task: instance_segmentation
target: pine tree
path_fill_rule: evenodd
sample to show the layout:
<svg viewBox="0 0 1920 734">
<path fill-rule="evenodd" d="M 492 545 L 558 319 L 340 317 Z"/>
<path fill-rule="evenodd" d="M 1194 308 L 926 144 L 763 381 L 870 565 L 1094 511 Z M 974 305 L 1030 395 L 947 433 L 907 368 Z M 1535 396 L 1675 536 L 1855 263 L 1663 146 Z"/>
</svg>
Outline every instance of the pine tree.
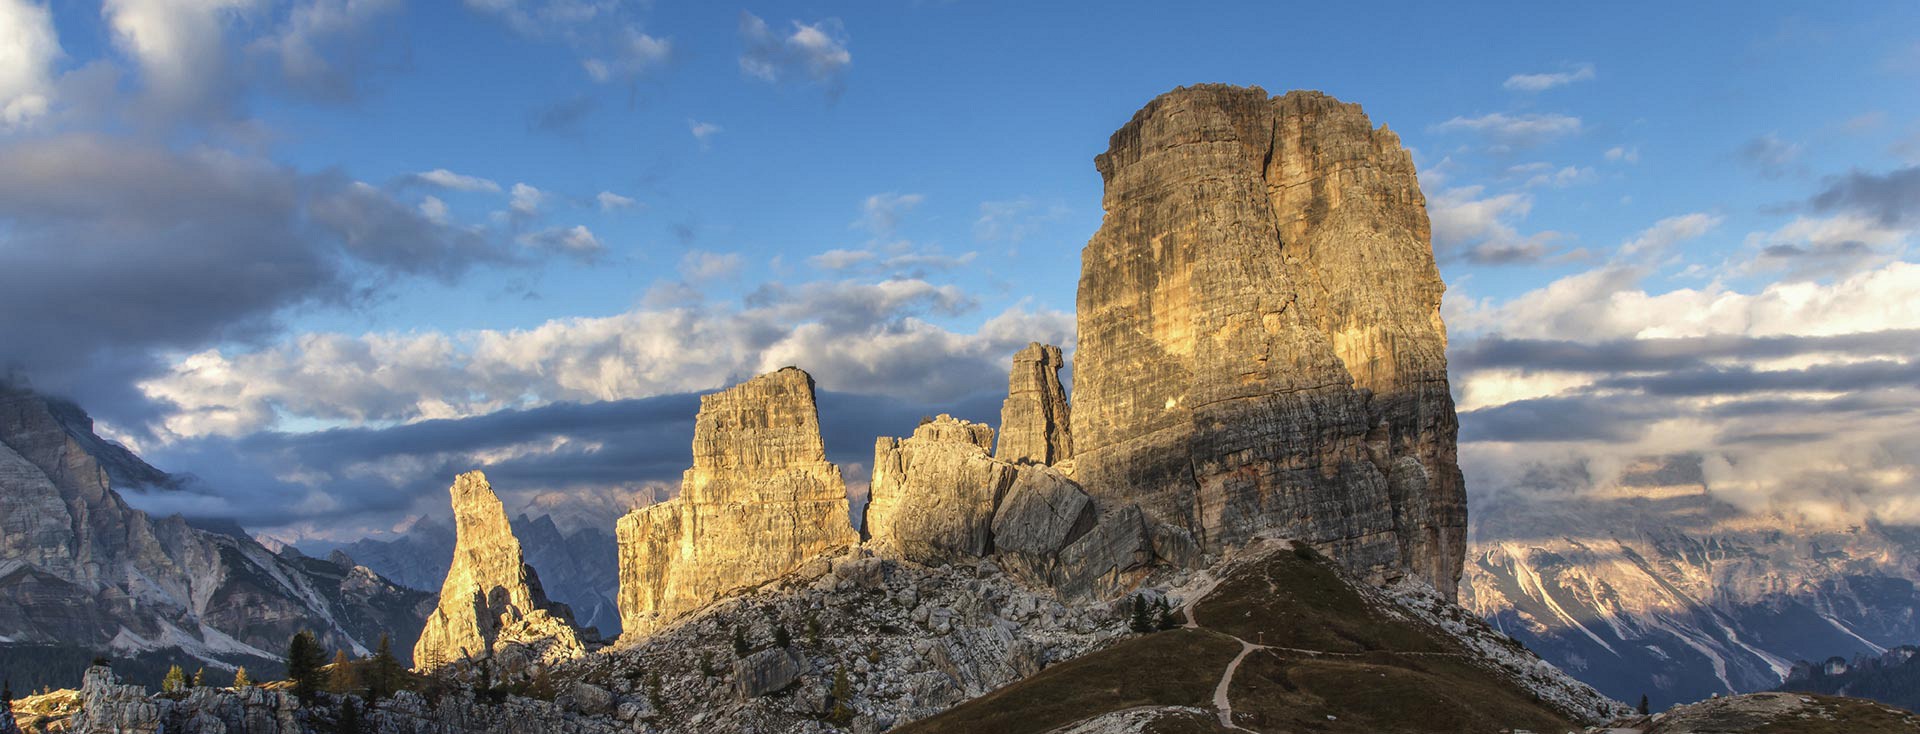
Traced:
<svg viewBox="0 0 1920 734">
<path fill-rule="evenodd" d="M 350 695 L 356 693 L 359 686 L 358 676 L 351 660 L 345 650 L 337 650 L 330 667 L 327 688 L 329 692 L 344 695 Z"/>
<path fill-rule="evenodd" d="M 321 676 L 323 664 L 322 652 L 314 633 L 303 630 L 293 636 L 289 643 L 287 658 L 287 672 L 294 694 L 303 701 L 310 701 L 323 684 Z"/>
<path fill-rule="evenodd" d="M 737 657 L 746 657 L 752 650 L 746 639 L 742 628 L 736 626 L 733 631 L 732 645 Z"/>
<path fill-rule="evenodd" d="M 1143 633 L 1152 631 L 1154 626 L 1150 618 L 1147 604 L 1143 596 L 1135 595 L 1132 599 L 1129 625 L 1131 630 L 1136 633 Z"/>
<path fill-rule="evenodd" d="M 356 698 L 349 696 L 340 699 L 340 706 L 335 723 L 335 730 L 337 734 L 359 734 L 363 728 L 359 709 Z"/>
<path fill-rule="evenodd" d="M 1638 713 L 1643 716 L 1650 714 L 1649 705 L 1649 700 L 1647 695 L 1643 694 L 1640 699 L 1637 709 Z"/>
<path fill-rule="evenodd" d="M 10 678 L 0 683 L 0 732 L 4 732 L 9 734 L 20 731 L 12 711 L 13 694 L 10 683 Z"/>
<path fill-rule="evenodd" d="M 372 658 L 367 678 L 368 696 L 370 700 L 379 700 L 387 697 L 404 687 L 406 673 L 404 668 L 392 653 L 390 636 L 383 633 L 379 639 L 375 654 Z"/>
<path fill-rule="evenodd" d="M 773 632 L 773 640 L 775 647 L 784 648 L 791 646 L 791 640 L 790 635 L 786 628 L 782 625 L 776 625 Z"/>
<path fill-rule="evenodd" d="M 233 682 L 232 687 L 236 689 L 244 689 L 252 686 L 252 681 L 245 667 L 241 666 L 236 669 Z"/>
<path fill-rule="evenodd" d="M 187 680 L 183 670 L 179 665 L 173 665 L 165 675 L 161 685 L 162 691 L 168 693 L 181 691 L 187 686 Z"/>
<path fill-rule="evenodd" d="M 1169 602 L 1164 597 L 1158 602 L 1157 625 L 1158 630 L 1171 630 L 1180 626 L 1178 616 Z"/>
<path fill-rule="evenodd" d="M 839 726 L 845 726 L 851 723 L 855 714 L 854 710 L 851 706 L 851 686 L 844 669 L 836 669 L 833 683 L 830 694 L 833 702 L 829 714 L 829 720 Z"/>
<path fill-rule="evenodd" d="M 203 687 L 205 684 L 205 669 L 203 667 L 197 669 L 192 678 L 192 685 L 195 687 Z"/>
</svg>

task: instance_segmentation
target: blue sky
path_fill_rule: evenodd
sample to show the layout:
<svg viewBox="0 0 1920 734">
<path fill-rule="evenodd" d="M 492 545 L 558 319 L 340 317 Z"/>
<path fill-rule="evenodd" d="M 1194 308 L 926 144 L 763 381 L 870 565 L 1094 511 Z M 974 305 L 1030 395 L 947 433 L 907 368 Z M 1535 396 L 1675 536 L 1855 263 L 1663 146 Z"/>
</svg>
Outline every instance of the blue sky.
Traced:
<svg viewBox="0 0 1920 734">
<path fill-rule="evenodd" d="M 802 3 L 760 4 L 360 0 L 0 1 L 0 160 L 0 287 L 13 327 L 0 330 L 0 359 L 38 386 L 78 398 L 117 435 L 171 468 L 211 477 L 320 430 L 380 431 L 559 404 L 644 400 L 720 386 L 786 359 L 804 362 L 830 391 L 920 406 L 974 404 L 1004 384 L 993 368 L 1028 338 L 1070 342 L 1079 249 L 1099 224 L 1100 180 L 1091 163 L 1110 133 L 1153 96 L 1184 83 L 1217 82 L 1321 90 L 1362 106 L 1414 150 L 1433 215 L 1457 353 L 1495 335 L 1550 342 L 1878 334 L 1891 346 L 1863 357 L 1809 350 L 1796 362 L 1708 360 L 1710 369 L 1795 370 L 1867 359 L 1911 366 L 1911 312 L 1872 306 L 1911 291 L 1916 186 L 1903 177 L 1920 159 L 1920 9 L 1910 3 L 1605 5 L 1225 4 L 1195 10 L 1161 3 Z M 356 506 L 347 485 L 406 489 L 428 507 L 441 465 L 601 450 L 559 429 L 538 439 L 302 471 L 261 471 L 208 490 L 216 510 L 241 491 L 278 500 L 237 513 L 297 533 L 412 511 L 415 505 Z M 1541 371 L 1502 365 L 1454 375 L 1471 439 L 1474 415 L 1535 401 L 1616 399 L 1605 368 Z M 1530 447 L 1495 436 L 1481 446 L 1489 481 L 1543 458 L 1603 450 L 1595 443 Z M 1910 469 L 1895 425 L 1833 440 Z M 1641 420 L 1680 433 L 1725 395 Z M 1604 451 L 1638 452 L 1664 433 L 1652 427 Z M 1686 450 L 1740 452 L 1713 441 Z"/>
</svg>

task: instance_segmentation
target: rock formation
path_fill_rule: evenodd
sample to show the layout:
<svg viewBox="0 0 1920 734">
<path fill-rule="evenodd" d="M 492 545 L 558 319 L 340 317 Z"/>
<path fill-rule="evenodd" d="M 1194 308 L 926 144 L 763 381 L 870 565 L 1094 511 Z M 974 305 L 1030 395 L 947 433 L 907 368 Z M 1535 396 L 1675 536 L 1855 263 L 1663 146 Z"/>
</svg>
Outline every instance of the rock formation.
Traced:
<svg viewBox="0 0 1920 734">
<path fill-rule="evenodd" d="M 901 439 L 882 437 L 876 443 L 869 500 L 862 529 L 875 546 L 901 558 L 935 565 L 961 557 L 981 557 L 994 551 L 992 524 L 1002 496 L 1015 480 L 1014 466 L 987 456 L 994 437 L 990 426 L 955 419 L 943 414 L 917 427 L 912 437 Z"/>
<path fill-rule="evenodd" d="M 1374 129 L 1359 108 L 1310 91 L 1271 98 L 1261 89 L 1206 85 L 1175 90 L 1152 101 L 1112 137 L 1109 151 L 1095 158 L 1105 182 L 1105 222 L 1083 251 L 1072 418 L 1075 477 L 1097 500 L 1138 503 L 1157 526 L 1152 538 L 1160 558 L 1189 564 L 1198 552 L 1228 548 L 1264 531 L 1307 540 L 1375 581 L 1413 574 L 1452 596 L 1461 570 L 1466 508 L 1455 452 L 1456 420 L 1446 382 L 1445 335 L 1438 308 L 1443 288 L 1431 251 L 1428 219 L 1410 156 L 1387 128 Z"/>
<path fill-rule="evenodd" d="M 1031 343 L 1015 355 L 1009 381 L 1009 393 L 1003 404 L 999 444 L 995 451 L 995 458 L 1014 463 L 1028 462 L 1051 465 L 1072 457 L 1072 448 L 1068 402 L 1058 374 L 1064 363 L 1059 346 Z"/>
<path fill-rule="evenodd" d="M 686 472 L 678 498 L 628 513 L 617 523 L 620 552 L 620 605 L 624 638 L 641 638 L 726 594 L 760 584 L 790 572 L 806 560 L 837 547 L 855 545 L 859 539 L 850 522 L 846 492 L 838 467 L 826 461 L 818 422 L 812 377 L 792 366 L 703 397 L 695 426 L 693 467 Z"/>
<path fill-rule="evenodd" d="M 437 608 L 430 616 L 413 652 L 417 668 L 428 671 L 468 659 L 490 657 L 508 673 L 524 670 L 532 662 L 551 663 L 578 657 L 585 651 L 571 624 L 571 614 L 565 607 L 548 601 L 533 568 L 525 563 L 520 545 L 512 532 L 503 506 L 481 472 L 474 470 L 458 476 L 450 489 L 456 524 L 456 543 L 451 566 L 442 587 Z"/>
<path fill-rule="evenodd" d="M 91 419 L 78 407 L 19 386 L 0 384 L 0 646 L 54 643 L 89 647 L 113 658 L 167 650 L 221 665 L 270 666 L 295 631 L 311 629 L 327 647 L 365 654 L 383 631 L 404 646 L 412 643 L 427 594 L 401 589 L 365 569 L 291 553 L 275 554 L 230 523 L 151 517 L 126 503 L 122 491 L 179 492 L 179 482 L 120 447 L 95 435 Z M 52 683 L 14 676 L 13 682 L 24 687 Z"/>
</svg>

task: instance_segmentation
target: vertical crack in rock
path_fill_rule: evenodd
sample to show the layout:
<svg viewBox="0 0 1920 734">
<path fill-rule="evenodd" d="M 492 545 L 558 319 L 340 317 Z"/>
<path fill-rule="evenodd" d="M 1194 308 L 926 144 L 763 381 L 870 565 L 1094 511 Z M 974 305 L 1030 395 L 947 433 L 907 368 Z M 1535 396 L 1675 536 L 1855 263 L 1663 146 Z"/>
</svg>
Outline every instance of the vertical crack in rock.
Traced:
<svg viewBox="0 0 1920 734">
<path fill-rule="evenodd" d="M 415 666 L 425 671 L 465 660 L 492 657 L 496 669 L 509 674 L 527 671 L 532 663 L 553 663 L 578 657 L 585 652 L 566 606 L 547 600 L 534 569 L 525 563 L 519 542 L 513 534 L 503 506 L 482 472 L 472 471 L 459 475 L 450 489 L 456 524 L 456 549 L 436 607 L 414 649 Z"/>
<path fill-rule="evenodd" d="M 845 485 L 837 466 L 826 461 L 819 426 L 812 378 L 799 368 L 787 367 L 702 398 L 693 441 L 694 465 L 684 475 L 679 497 L 631 512 L 617 522 L 620 557 L 620 603 L 624 636 L 637 640 L 723 596 L 786 575 L 808 559 L 838 547 L 855 545 L 859 539 L 850 522 Z"/>
<path fill-rule="evenodd" d="M 1349 567 L 1380 581 L 1412 574 L 1453 596 L 1463 561 L 1466 507 L 1456 456 L 1457 421 L 1447 387 L 1441 281 L 1432 254 L 1428 219 L 1410 156 L 1389 129 L 1374 129 L 1360 108 L 1311 91 L 1270 98 L 1262 89 L 1206 85 L 1177 89 L 1150 102 L 1116 133 L 1096 163 L 1106 183 L 1104 223 L 1082 252 L 1072 429 L 1075 478 L 1100 501 L 1136 502 L 1152 521 L 1171 527 L 1154 530 L 1155 552 L 1165 557 L 1232 546 L 1269 531 L 1312 542 Z"/>
<path fill-rule="evenodd" d="M 1058 373 L 1065 363 L 1059 347 L 1035 342 L 1020 350 L 1014 357 L 1009 379 L 1009 393 L 1003 404 L 999 441 L 994 458 L 1013 463 L 1035 463 L 1053 465 L 1072 457 L 1069 406 Z"/>
</svg>

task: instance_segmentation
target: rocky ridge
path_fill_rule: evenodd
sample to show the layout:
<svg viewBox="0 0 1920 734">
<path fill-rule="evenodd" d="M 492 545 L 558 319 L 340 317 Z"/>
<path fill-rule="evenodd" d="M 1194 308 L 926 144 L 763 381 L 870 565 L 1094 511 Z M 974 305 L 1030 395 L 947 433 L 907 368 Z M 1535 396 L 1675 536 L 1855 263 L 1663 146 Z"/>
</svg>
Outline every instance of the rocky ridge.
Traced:
<svg viewBox="0 0 1920 734">
<path fill-rule="evenodd" d="M 1060 347 L 1033 342 L 1015 354 L 1010 374 L 1008 395 L 1003 404 L 999 442 L 994 451 L 995 458 L 1012 463 L 1035 463 L 1051 465 L 1070 459 L 1072 455 L 1070 412 L 1066 394 L 1059 378 L 1059 371 L 1065 364 Z"/>
<path fill-rule="evenodd" d="M 501 504 L 482 472 L 472 471 L 458 476 L 450 489 L 456 522 L 456 545 L 451 566 L 441 589 L 437 607 L 428 618 L 413 653 L 417 668 L 428 672 L 462 660 L 487 657 L 506 674 L 517 674 L 535 664 L 549 664 L 578 657 L 586 651 L 572 626 L 571 610 L 547 599 L 536 572 L 527 564 Z"/>
<path fill-rule="evenodd" d="M 384 631 L 410 646 L 427 595 L 397 587 L 365 568 L 293 554 L 276 554 L 242 533 L 205 530 L 178 516 L 155 518 L 130 506 L 119 493 L 125 488 L 176 486 L 169 476 L 93 433 L 92 421 L 78 407 L 19 387 L 0 386 L 0 645 L 73 645 L 118 658 L 151 654 L 197 659 L 218 670 L 243 664 L 271 670 L 288 638 L 299 629 L 311 629 L 330 647 L 365 653 Z"/>
</svg>

